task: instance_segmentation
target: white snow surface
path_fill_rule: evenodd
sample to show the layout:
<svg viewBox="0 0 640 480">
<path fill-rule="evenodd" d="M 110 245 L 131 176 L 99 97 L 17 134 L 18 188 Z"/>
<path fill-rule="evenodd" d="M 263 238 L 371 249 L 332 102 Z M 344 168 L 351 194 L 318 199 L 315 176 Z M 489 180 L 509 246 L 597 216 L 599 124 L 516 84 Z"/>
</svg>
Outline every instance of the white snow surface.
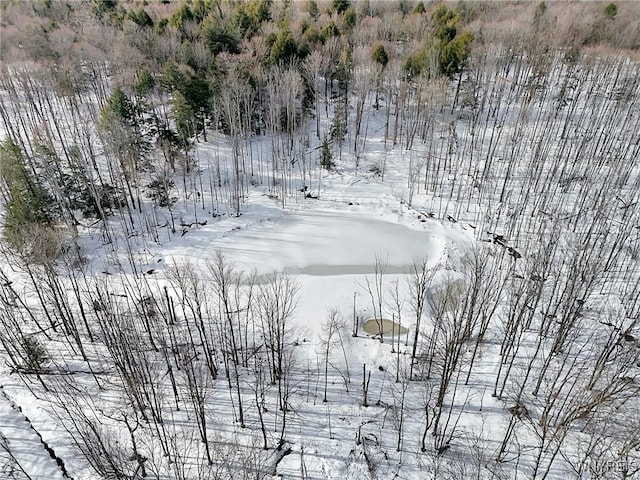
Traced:
<svg viewBox="0 0 640 480">
<path fill-rule="evenodd" d="M 11 400 L 0 385 L 0 478 L 25 478 L 30 478 L 34 480 L 55 480 L 64 478 L 59 467 L 46 449 L 41 439 L 33 428 L 28 418 L 20 411 L 18 406 Z"/>
</svg>

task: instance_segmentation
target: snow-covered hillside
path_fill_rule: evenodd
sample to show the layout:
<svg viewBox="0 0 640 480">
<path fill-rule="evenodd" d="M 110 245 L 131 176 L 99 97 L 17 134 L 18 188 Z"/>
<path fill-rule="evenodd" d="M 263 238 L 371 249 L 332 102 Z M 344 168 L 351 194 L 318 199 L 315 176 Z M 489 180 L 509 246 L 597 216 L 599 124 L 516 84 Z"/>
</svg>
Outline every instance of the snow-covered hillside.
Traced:
<svg viewBox="0 0 640 480">
<path fill-rule="evenodd" d="M 421 81 L 403 83 L 404 98 L 384 89 L 375 108 L 375 91 L 364 95 L 361 133 L 355 134 L 357 94 L 349 96 L 348 135 L 331 143 L 333 169 L 320 167 L 323 136 L 316 136 L 316 114 L 321 132 L 330 132 L 337 102 L 322 96 L 295 130 L 231 137 L 210 128 L 171 169 L 158 152 L 151 167 L 132 180 L 126 200 L 103 219 L 77 216 L 77 224 L 50 241 L 56 253 L 17 253 L 5 246 L 0 264 L 0 356 L 0 472 L 8 478 L 157 478 L 161 479 L 276 478 L 294 479 L 631 478 L 640 471 L 640 330 L 640 108 L 639 65 L 621 58 L 572 62 L 559 52 L 541 66 L 502 49 L 478 57 L 458 84 Z M 92 123 L 78 124 L 77 112 L 99 112 L 100 98 L 87 92 L 77 110 L 53 94 L 38 123 L 62 159 L 69 136 L 82 156 L 94 147 L 96 170 L 89 175 L 117 178 L 116 168 Z M 28 100 L 4 93 L 5 135 L 29 135 Z M 368 335 L 361 326 L 369 319 L 388 319 L 408 329 L 405 334 Z M 169 204 L 153 202 L 151 181 L 164 174 Z M 42 162 L 41 176 L 52 175 L 56 162 Z M 154 98 L 159 112 L 168 99 Z"/>
</svg>

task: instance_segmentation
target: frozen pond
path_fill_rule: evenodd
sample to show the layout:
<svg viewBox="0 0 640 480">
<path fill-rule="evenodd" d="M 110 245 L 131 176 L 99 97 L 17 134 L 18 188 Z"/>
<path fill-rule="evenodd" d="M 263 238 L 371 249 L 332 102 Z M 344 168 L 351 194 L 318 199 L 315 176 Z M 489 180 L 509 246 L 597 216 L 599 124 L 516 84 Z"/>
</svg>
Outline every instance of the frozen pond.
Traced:
<svg viewBox="0 0 640 480">
<path fill-rule="evenodd" d="M 335 275 L 372 274 L 375 255 L 388 259 L 387 273 L 403 273 L 410 270 L 414 261 L 426 258 L 437 260 L 443 247 L 441 241 L 431 232 L 413 230 L 403 225 L 372 217 L 359 216 L 351 213 L 308 211 L 289 214 L 272 223 L 264 223 L 231 232 L 224 238 L 216 242 L 215 248 L 220 248 L 228 258 L 233 260 L 243 268 L 255 268 L 261 272 L 277 269 L 283 269 L 292 274 L 321 275 Z"/>
</svg>

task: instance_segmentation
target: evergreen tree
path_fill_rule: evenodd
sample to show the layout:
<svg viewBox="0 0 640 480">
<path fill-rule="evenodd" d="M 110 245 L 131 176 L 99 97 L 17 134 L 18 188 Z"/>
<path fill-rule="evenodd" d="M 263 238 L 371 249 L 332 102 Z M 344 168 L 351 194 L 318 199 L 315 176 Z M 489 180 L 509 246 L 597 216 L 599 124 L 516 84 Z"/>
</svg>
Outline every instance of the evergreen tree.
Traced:
<svg viewBox="0 0 640 480">
<path fill-rule="evenodd" d="M 320 12 L 316 1 L 314 0 L 308 0 L 307 5 L 307 9 L 311 18 L 315 20 L 320 16 Z"/>
<path fill-rule="evenodd" d="M 150 149 L 149 143 L 146 137 L 142 132 L 135 106 L 120 87 L 116 85 L 101 112 L 98 126 L 104 146 L 107 152 L 119 161 L 124 173 L 128 179 L 132 177 L 134 173 L 139 171 L 146 167 L 146 157 Z"/>
<path fill-rule="evenodd" d="M 205 133 L 206 142 L 205 121 L 206 115 L 210 108 L 212 95 L 212 90 L 208 81 L 201 76 L 182 71 L 177 65 L 170 63 L 165 68 L 161 81 L 165 89 L 172 93 L 174 108 L 180 108 L 180 112 L 174 112 L 174 120 L 182 122 L 178 128 L 178 136 L 181 142 L 181 147 L 186 147 L 185 140 L 202 132 Z M 187 127 L 187 119 L 191 125 Z"/>
<path fill-rule="evenodd" d="M 334 165 L 331 152 L 329 146 L 326 136 L 322 143 L 321 150 L 321 166 L 327 170 L 331 170 Z"/>
<path fill-rule="evenodd" d="M 321 31 L 321 35 L 325 42 L 329 38 L 340 36 L 340 31 L 338 27 L 332 19 L 323 27 Z"/>
<path fill-rule="evenodd" d="M 333 0 L 333 4 L 332 2 L 333 7 L 338 14 L 342 14 L 343 13 L 349 8 L 350 4 L 349 0 Z"/>
<path fill-rule="evenodd" d="M 440 69 L 442 74 L 449 76 L 462 72 L 470 51 L 470 45 L 473 39 L 473 37 L 470 32 L 466 31 L 443 46 L 440 53 Z"/>
<path fill-rule="evenodd" d="M 340 57 L 336 71 L 336 74 L 342 94 L 346 94 L 348 90 L 352 75 L 353 64 L 353 60 L 351 48 L 349 46 L 345 46 L 342 51 Z"/>
<path fill-rule="evenodd" d="M 612 20 L 616 17 L 617 13 L 617 7 L 615 3 L 610 3 L 605 7 L 604 12 L 606 17 Z"/>
<path fill-rule="evenodd" d="M 154 89 L 156 82 L 153 76 L 149 70 L 145 67 L 144 67 L 138 71 L 137 76 L 137 82 L 135 86 L 136 95 L 145 96 L 148 94 Z"/>
<path fill-rule="evenodd" d="M 202 32 L 202 36 L 209 50 L 213 55 L 217 55 L 222 52 L 226 52 L 234 54 L 238 54 L 241 52 L 238 38 L 228 31 L 226 25 L 220 25 L 217 21 L 206 19 L 201 26 Z"/>
<path fill-rule="evenodd" d="M 146 11 L 142 7 L 138 10 L 132 10 L 128 11 L 125 18 L 130 20 L 136 24 L 141 27 L 153 27 L 154 23 L 153 21 Z"/>
<path fill-rule="evenodd" d="M 384 68 L 388 62 L 388 56 L 385 49 L 383 45 L 378 45 L 372 52 L 371 56 L 372 60 Z"/>
<path fill-rule="evenodd" d="M 345 31 L 351 31 L 355 27 L 357 20 L 357 16 L 355 8 L 352 5 L 345 10 L 343 17 L 343 26 Z"/>
<path fill-rule="evenodd" d="M 271 18 L 271 0 L 251 0 L 248 2 L 240 2 L 234 11 L 231 18 L 231 25 L 236 28 L 241 37 L 249 39 L 259 30 L 262 24 Z"/>
<path fill-rule="evenodd" d="M 279 31 L 270 48 L 269 59 L 269 63 L 274 64 L 281 62 L 286 62 L 291 59 L 295 58 L 298 54 L 298 46 L 291 32 L 287 27 Z"/>
<path fill-rule="evenodd" d="M 434 12 L 433 17 L 438 27 L 434 36 L 437 40 L 440 51 L 439 62 L 441 74 L 451 76 L 461 72 L 464 67 L 470 51 L 470 47 L 473 37 L 471 33 L 466 31 L 459 35 L 457 28 L 461 16 L 457 10 L 450 10 L 443 4 Z"/>
<path fill-rule="evenodd" d="M 343 95 L 337 103 L 336 102 L 333 120 L 330 131 L 331 138 L 339 142 L 340 147 L 347 132 L 347 117 L 348 99 L 347 95 Z"/>
<path fill-rule="evenodd" d="M 103 119 L 111 115 L 114 115 L 124 123 L 132 127 L 134 123 L 134 106 L 128 97 L 121 88 L 120 86 L 116 86 L 108 99 L 106 104 L 101 113 Z"/>
<path fill-rule="evenodd" d="M 173 95 L 171 113 L 172 118 L 176 124 L 178 142 L 180 147 L 184 150 L 188 150 L 191 138 L 195 136 L 196 129 L 195 126 L 195 113 L 193 108 L 190 103 L 180 91 L 175 91 Z"/>
<path fill-rule="evenodd" d="M 176 28 L 179 32 L 183 30 L 186 23 L 194 19 L 194 16 L 188 4 L 183 3 L 179 9 L 171 16 L 169 20 L 169 24 Z"/>
<path fill-rule="evenodd" d="M 3 235 L 6 241 L 16 247 L 21 248 L 24 244 L 26 231 L 35 226 L 51 226 L 54 220 L 53 209 L 55 202 L 39 182 L 37 178 L 27 167 L 25 154 L 19 146 L 10 138 L 0 144 L 0 177 L 6 188 L 7 198 Z"/>
</svg>

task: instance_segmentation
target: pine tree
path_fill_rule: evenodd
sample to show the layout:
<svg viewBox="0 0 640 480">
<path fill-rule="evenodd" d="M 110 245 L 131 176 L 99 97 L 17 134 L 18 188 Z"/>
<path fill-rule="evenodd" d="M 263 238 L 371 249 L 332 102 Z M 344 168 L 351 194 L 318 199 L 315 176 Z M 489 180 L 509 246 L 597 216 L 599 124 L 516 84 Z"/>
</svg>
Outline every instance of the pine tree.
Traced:
<svg viewBox="0 0 640 480">
<path fill-rule="evenodd" d="M 326 136 L 321 147 L 321 166 L 327 170 L 331 170 L 334 165 L 331 152 L 329 146 Z"/>
<path fill-rule="evenodd" d="M 24 152 L 12 139 L 8 139 L 0 144 L 0 177 L 6 187 L 7 199 L 3 234 L 6 241 L 15 247 L 20 248 L 24 245 L 26 232 L 33 226 L 52 226 L 54 219 L 52 207 L 55 203 L 53 199 L 46 191 L 32 172 L 28 169 Z"/>
<path fill-rule="evenodd" d="M 101 118 L 103 119 L 110 115 L 114 115 L 126 124 L 132 126 L 134 122 L 134 107 L 130 100 L 124 92 L 119 86 L 116 86 L 108 99 L 106 104 L 101 113 Z"/>
<path fill-rule="evenodd" d="M 196 132 L 195 117 L 195 113 L 192 107 L 183 94 L 176 90 L 173 94 L 171 116 L 175 123 L 177 131 L 177 136 L 180 147 L 186 151 L 189 149 L 190 142 Z"/>
<path fill-rule="evenodd" d="M 350 4 L 349 0 L 333 0 L 332 4 L 334 9 L 338 14 L 342 14 L 343 13 L 349 8 Z"/>
<path fill-rule="evenodd" d="M 116 85 L 101 112 L 98 126 L 105 149 L 114 158 L 118 160 L 123 171 L 128 180 L 147 167 L 147 155 L 150 149 L 148 138 L 142 131 L 142 127 L 136 107 L 120 87 Z"/>
<path fill-rule="evenodd" d="M 385 49 L 383 45 L 380 44 L 373 50 L 371 56 L 372 60 L 382 67 L 384 69 L 388 62 L 388 56 Z"/>
<path fill-rule="evenodd" d="M 298 46 L 291 32 L 287 27 L 279 31 L 270 48 L 269 57 L 269 62 L 272 64 L 277 64 L 281 62 L 285 63 L 290 60 L 298 56 Z"/>
<path fill-rule="evenodd" d="M 341 144 L 347 132 L 347 108 L 348 108 L 346 95 L 343 95 L 336 104 L 330 132 L 332 139 L 337 140 Z"/>
</svg>

